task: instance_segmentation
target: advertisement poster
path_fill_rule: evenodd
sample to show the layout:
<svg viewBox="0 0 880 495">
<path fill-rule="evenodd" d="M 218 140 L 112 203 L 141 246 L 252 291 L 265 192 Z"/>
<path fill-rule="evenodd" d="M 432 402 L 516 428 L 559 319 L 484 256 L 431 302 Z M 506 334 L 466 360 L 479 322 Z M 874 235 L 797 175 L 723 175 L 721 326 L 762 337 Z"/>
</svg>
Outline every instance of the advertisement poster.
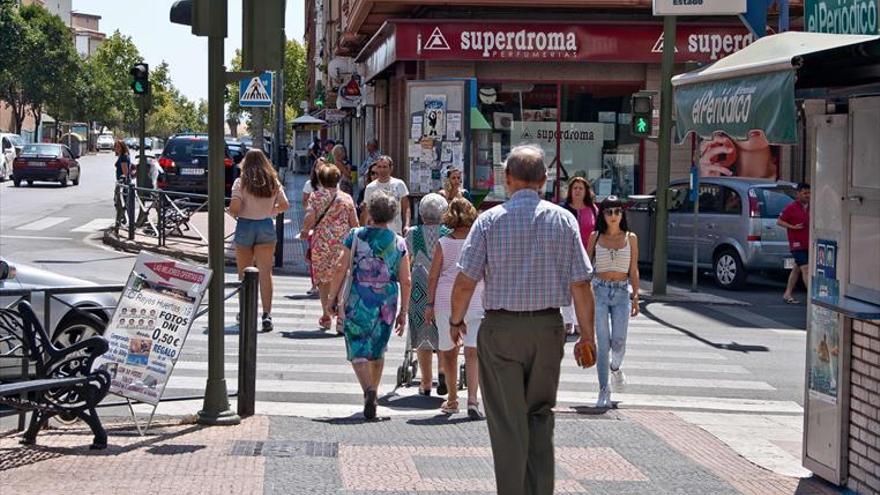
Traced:
<svg viewBox="0 0 880 495">
<path fill-rule="evenodd" d="M 700 140 L 698 161 L 701 177 L 731 176 L 740 177 L 778 179 L 780 152 L 780 146 L 770 144 L 761 130 L 750 131 L 746 140 L 736 140 L 721 132 L 716 132 L 711 140 Z"/>
<path fill-rule="evenodd" d="M 95 361 L 94 368 L 107 370 L 111 376 L 110 393 L 155 405 L 161 400 L 165 387 L 183 346 L 211 276 L 209 269 L 142 252 L 139 255 L 104 336 L 108 340 L 109 350 Z"/>
<path fill-rule="evenodd" d="M 442 138 L 446 129 L 446 95 L 430 95 L 425 95 L 424 104 L 424 113 L 423 136 L 435 138 Z"/>
<path fill-rule="evenodd" d="M 811 279 L 811 287 L 813 296 L 819 298 L 835 301 L 839 299 L 839 283 L 836 272 L 837 264 L 837 242 L 833 240 L 821 239 L 817 239 L 816 244 L 813 272 Z"/>
<path fill-rule="evenodd" d="M 836 403 L 838 394 L 840 327 L 840 320 L 837 313 L 817 305 L 811 304 L 809 337 L 810 343 L 808 351 L 809 381 L 808 387 L 811 396 L 832 403 Z"/>
</svg>

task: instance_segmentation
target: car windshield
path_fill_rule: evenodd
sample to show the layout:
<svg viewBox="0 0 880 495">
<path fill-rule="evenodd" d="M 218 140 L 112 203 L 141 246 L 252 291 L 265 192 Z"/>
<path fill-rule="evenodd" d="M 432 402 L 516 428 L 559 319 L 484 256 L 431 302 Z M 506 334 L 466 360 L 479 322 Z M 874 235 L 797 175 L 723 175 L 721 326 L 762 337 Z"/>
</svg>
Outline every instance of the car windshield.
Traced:
<svg viewBox="0 0 880 495">
<path fill-rule="evenodd" d="M 762 218 L 777 218 L 781 213 L 783 209 L 795 199 L 797 192 L 793 186 L 778 185 L 771 187 L 762 187 L 753 189 L 757 198 Z"/>
<path fill-rule="evenodd" d="M 184 160 L 196 156 L 207 156 L 208 152 L 208 139 L 185 138 L 170 140 L 165 147 L 164 154 L 175 160 Z"/>
<path fill-rule="evenodd" d="M 15 147 L 21 147 L 23 146 L 23 142 L 21 137 L 17 135 L 9 135 L 7 137 Z"/>
<path fill-rule="evenodd" d="M 60 157 L 62 152 L 60 146 L 51 144 L 28 144 L 23 147 L 22 156 L 37 156 Z"/>
</svg>

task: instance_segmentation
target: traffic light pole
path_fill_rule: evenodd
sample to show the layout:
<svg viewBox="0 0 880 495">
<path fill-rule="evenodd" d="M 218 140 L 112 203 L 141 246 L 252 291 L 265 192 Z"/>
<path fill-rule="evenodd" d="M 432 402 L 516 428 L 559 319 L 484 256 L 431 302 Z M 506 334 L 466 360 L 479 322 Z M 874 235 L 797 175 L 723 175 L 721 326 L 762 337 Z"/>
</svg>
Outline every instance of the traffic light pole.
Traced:
<svg viewBox="0 0 880 495">
<path fill-rule="evenodd" d="M 137 185 L 142 188 L 149 187 L 148 182 L 148 167 L 146 166 L 145 149 L 145 119 L 147 108 L 147 98 L 149 98 L 149 94 L 141 94 L 139 97 L 139 153 L 137 173 Z"/>
<path fill-rule="evenodd" d="M 232 425 L 240 423 L 240 417 L 230 409 L 224 370 L 224 339 L 225 335 L 224 318 L 224 275 L 225 271 L 224 242 L 225 175 L 224 170 L 224 104 L 223 97 L 226 78 L 224 63 L 224 36 L 208 36 L 208 81 L 209 91 L 208 114 L 209 158 L 208 188 L 209 226 L 208 238 L 209 244 L 209 266 L 212 272 L 209 288 L 208 313 L 209 338 L 208 343 L 208 376 L 203 407 L 198 416 L 199 423 L 209 425 Z M 223 17 L 225 21 L 225 4 Z"/>
<path fill-rule="evenodd" d="M 671 79 L 673 75 L 676 33 L 676 16 L 664 16 L 663 47 L 661 75 L 661 98 L 658 169 L 657 174 L 657 206 L 655 214 L 655 228 L 652 276 L 652 295 L 657 296 L 667 295 L 667 233 L 668 211 L 668 192 L 670 177 L 672 134 L 672 88 Z"/>
</svg>

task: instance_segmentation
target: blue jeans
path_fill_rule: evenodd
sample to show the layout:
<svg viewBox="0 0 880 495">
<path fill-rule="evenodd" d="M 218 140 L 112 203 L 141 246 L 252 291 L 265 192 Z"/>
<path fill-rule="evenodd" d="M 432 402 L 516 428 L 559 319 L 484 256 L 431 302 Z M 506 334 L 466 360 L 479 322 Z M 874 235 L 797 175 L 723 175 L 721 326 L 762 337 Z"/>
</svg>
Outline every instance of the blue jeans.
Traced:
<svg viewBox="0 0 880 495">
<path fill-rule="evenodd" d="M 630 296 L 632 289 L 627 281 L 613 282 L 594 278 L 592 283 L 595 300 L 595 330 L 597 341 L 597 370 L 600 389 L 608 386 L 609 369 L 619 369 L 624 358 L 628 326 L 632 303 Z"/>
</svg>

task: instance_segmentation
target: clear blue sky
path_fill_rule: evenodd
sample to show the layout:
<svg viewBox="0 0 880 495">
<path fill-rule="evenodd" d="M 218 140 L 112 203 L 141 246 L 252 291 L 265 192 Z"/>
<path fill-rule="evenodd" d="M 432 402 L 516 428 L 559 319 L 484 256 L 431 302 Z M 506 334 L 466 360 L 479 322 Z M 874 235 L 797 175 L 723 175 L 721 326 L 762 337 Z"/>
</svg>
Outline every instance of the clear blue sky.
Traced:
<svg viewBox="0 0 880 495">
<path fill-rule="evenodd" d="M 168 62 L 173 83 L 190 99 L 207 98 L 207 38 L 192 36 L 189 27 L 170 23 L 169 12 L 174 0 L 73 0 L 73 10 L 102 16 L 99 26 L 101 31 L 109 35 L 118 30 L 123 34 L 131 37 L 146 62 L 152 67 L 164 61 Z M 241 0 L 229 0 L 228 33 L 225 44 L 227 66 L 235 50 L 241 47 Z M 304 30 L 304 0 L 287 0 L 286 21 L 286 33 L 288 38 L 303 42 Z"/>
</svg>

